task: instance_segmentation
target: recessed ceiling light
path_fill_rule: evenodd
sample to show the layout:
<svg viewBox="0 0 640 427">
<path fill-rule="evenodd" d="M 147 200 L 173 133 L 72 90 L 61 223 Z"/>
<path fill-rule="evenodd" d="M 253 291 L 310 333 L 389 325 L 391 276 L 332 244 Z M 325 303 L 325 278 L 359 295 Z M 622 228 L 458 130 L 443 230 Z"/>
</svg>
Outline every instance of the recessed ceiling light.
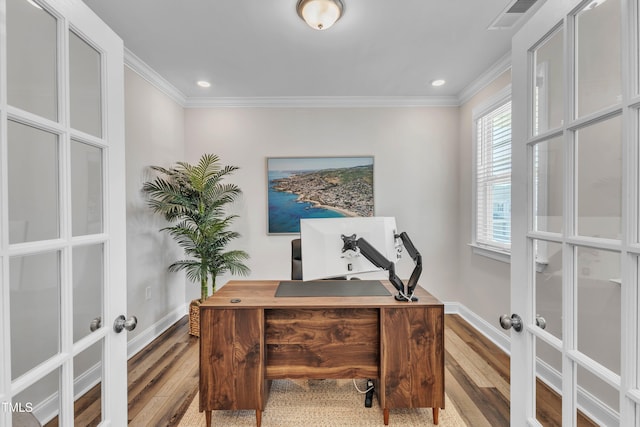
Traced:
<svg viewBox="0 0 640 427">
<path fill-rule="evenodd" d="M 210 82 L 202 80 L 201 80 L 197 82 L 197 85 L 203 88 L 209 88 L 211 86 Z"/>
<path fill-rule="evenodd" d="M 443 86 L 446 83 L 445 80 L 441 79 L 436 79 L 431 82 L 431 85 L 435 87 Z"/>
</svg>

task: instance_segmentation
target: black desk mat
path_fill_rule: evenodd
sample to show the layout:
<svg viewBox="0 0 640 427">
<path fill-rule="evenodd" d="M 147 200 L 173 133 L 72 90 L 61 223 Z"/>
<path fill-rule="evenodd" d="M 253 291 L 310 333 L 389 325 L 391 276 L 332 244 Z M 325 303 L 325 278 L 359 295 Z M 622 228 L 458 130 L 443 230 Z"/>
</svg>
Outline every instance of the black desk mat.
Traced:
<svg viewBox="0 0 640 427">
<path fill-rule="evenodd" d="M 313 281 L 280 281 L 274 297 L 341 297 L 364 296 L 390 296 L 391 294 L 379 280 L 317 280 Z"/>
</svg>

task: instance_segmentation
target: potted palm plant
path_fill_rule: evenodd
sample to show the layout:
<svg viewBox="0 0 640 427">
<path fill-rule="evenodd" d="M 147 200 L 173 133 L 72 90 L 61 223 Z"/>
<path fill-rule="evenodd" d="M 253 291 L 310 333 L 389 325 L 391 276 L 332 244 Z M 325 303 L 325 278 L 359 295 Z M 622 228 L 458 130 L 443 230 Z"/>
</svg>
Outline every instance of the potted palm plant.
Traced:
<svg viewBox="0 0 640 427">
<path fill-rule="evenodd" d="M 200 284 L 201 292 L 200 299 L 192 301 L 190 305 L 189 334 L 199 336 L 199 306 L 209 295 L 209 277 L 213 293 L 216 289 L 216 277 L 226 272 L 234 274 L 247 275 L 250 270 L 244 263 L 250 256 L 243 250 L 226 250 L 228 243 L 241 235 L 229 228 L 236 216 L 225 214 L 225 208 L 241 194 L 240 187 L 231 183 L 223 183 L 224 178 L 240 168 L 233 166 L 221 166 L 218 155 L 204 154 L 195 166 L 185 162 L 178 162 L 174 167 L 168 168 L 157 166 L 150 167 L 159 174 L 154 180 L 144 183 L 143 190 L 148 196 L 148 205 L 173 225 L 160 229 L 171 235 L 184 250 L 186 259 L 176 261 L 167 268 L 172 272 L 185 271 L 187 279 Z"/>
</svg>

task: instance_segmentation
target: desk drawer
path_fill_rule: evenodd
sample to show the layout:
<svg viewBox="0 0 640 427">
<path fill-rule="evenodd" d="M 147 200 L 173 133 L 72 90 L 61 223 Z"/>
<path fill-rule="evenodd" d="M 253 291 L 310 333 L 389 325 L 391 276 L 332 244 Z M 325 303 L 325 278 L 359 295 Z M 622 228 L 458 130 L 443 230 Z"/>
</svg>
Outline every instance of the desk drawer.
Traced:
<svg viewBox="0 0 640 427">
<path fill-rule="evenodd" d="M 200 347 L 200 410 L 218 410 L 263 409 L 266 401 L 266 386 L 263 376 L 263 350 L 262 346 L 263 322 L 263 313 L 261 309 L 221 309 L 201 308 L 200 315 L 201 326 Z"/>
<path fill-rule="evenodd" d="M 399 308 L 384 308 L 381 313 L 382 339 L 385 344 L 382 350 L 381 377 L 383 385 L 377 390 L 381 406 L 391 408 L 418 408 L 423 407 L 444 408 L 444 307 L 409 307 Z"/>
<path fill-rule="evenodd" d="M 367 308 L 321 309 L 273 309 L 265 310 L 266 379 L 287 378 L 377 378 L 379 374 L 379 357 L 380 341 L 379 310 Z"/>
</svg>

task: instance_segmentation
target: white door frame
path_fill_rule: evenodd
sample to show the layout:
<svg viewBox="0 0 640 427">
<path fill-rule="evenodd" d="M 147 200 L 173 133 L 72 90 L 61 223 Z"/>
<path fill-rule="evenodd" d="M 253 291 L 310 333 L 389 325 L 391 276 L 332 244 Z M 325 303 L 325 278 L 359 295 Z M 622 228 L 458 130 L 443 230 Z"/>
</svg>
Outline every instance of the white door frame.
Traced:
<svg viewBox="0 0 640 427">
<path fill-rule="evenodd" d="M 115 318 L 126 312 L 126 218 L 125 182 L 124 109 L 124 74 L 122 41 L 81 0 L 36 0 L 57 19 L 58 51 L 57 69 L 58 101 L 58 120 L 54 122 L 7 104 L 7 53 L 6 0 L 0 1 L 0 197 L 1 202 L 0 243 L 0 367 L 0 425 L 11 426 L 11 398 L 55 369 L 60 371 L 60 391 L 54 406 L 60 408 L 60 425 L 72 425 L 74 414 L 74 381 L 73 366 L 74 356 L 96 343 L 102 342 L 102 363 L 100 368 L 102 381 L 102 425 L 127 425 L 127 335 L 115 333 L 112 326 Z M 48 249 L 62 252 L 61 274 L 63 282 L 69 281 L 71 276 L 71 248 L 92 243 L 104 244 L 103 315 L 101 328 L 75 343 L 72 336 L 72 285 L 63 283 L 61 289 L 61 340 L 59 353 L 13 381 L 11 380 L 11 366 L 9 257 L 17 255 L 24 255 Z M 59 136 L 61 146 L 60 197 L 60 238 L 50 241 L 9 245 L 8 194 L 7 171 L 8 166 L 7 133 L 7 122 L 9 118 L 49 130 Z M 103 233 L 74 238 L 71 234 L 69 212 L 69 145 L 72 138 L 103 148 Z M 102 54 L 102 138 L 95 137 L 71 128 L 69 119 L 68 42 L 71 29 Z"/>
<path fill-rule="evenodd" d="M 640 392 L 638 388 L 639 344 L 638 258 L 640 250 L 638 231 L 639 153 L 638 147 L 640 96 L 638 88 L 638 0 L 620 0 L 622 26 L 621 39 L 622 98 L 618 104 L 578 119 L 573 116 L 573 85 L 575 71 L 573 50 L 574 12 L 589 4 L 591 0 L 555 0 L 546 2 L 513 39 L 512 79 L 513 123 L 511 302 L 512 312 L 522 316 L 523 333 L 511 332 L 511 425 L 540 425 L 535 418 L 536 388 L 536 364 L 535 341 L 539 338 L 562 353 L 562 405 L 563 425 L 575 426 L 580 398 L 577 385 L 577 366 L 582 367 L 619 392 L 620 400 L 619 424 L 625 426 L 640 426 Z M 622 117 L 622 237 L 619 241 L 583 237 L 576 234 L 574 181 L 575 167 L 574 149 L 576 129 L 608 115 Z M 590 247 L 620 253 L 621 289 L 621 307 L 610 307 L 621 312 L 621 324 L 611 326 L 621 328 L 621 375 L 613 374 L 578 351 L 576 344 L 576 247 Z M 531 125 L 532 117 L 534 71 L 530 50 L 560 24 L 564 30 L 564 119 L 561 126 L 534 137 Z M 534 230 L 533 223 L 534 202 L 532 153 L 534 144 L 556 136 L 562 137 L 564 148 L 564 184 L 563 233 L 548 233 Z M 563 246 L 563 328 L 562 340 L 557 339 L 536 326 L 535 297 L 535 257 L 533 243 L 535 239 L 557 242 Z"/>
</svg>

